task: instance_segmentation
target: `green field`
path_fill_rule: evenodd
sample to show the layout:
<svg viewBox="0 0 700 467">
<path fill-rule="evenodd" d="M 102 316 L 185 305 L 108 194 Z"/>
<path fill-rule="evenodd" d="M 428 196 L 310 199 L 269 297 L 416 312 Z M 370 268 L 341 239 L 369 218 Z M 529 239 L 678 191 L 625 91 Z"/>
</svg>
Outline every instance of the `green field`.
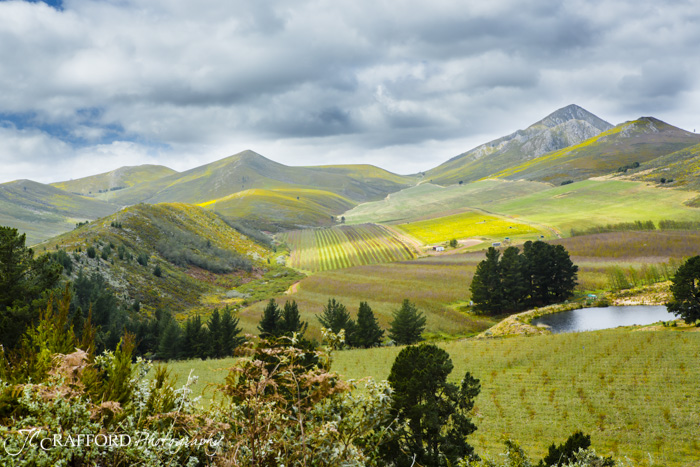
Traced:
<svg viewBox="0 0 700 467">
<path fill-rule="evenodd" d="M 382 200 L 360 204 L 344 214 L 347 223 L 360 223 L 371 222 L 392 224 L 416 220 L 429 217 L 437 217 L 473 206 L 477 206 L 521 197 L 551 188 L 551 185 L 537 182 L 494 180 L 481 181 L 462 185 L 455 185 L 443 187 L 429 183 L 424 183 L 391 194 Z"/>
<path fill-rule="evenodd" d="M 651 465 L 649 455 L 656 465 L 684 467 L 696 464 L 700 450 L 700 396 L 697 391 L 697 383 L 700 379 L 700 332 L 660 331 L 637 332 L 617 329 L 605 331 L 485 340 L 469 340 L 439 344 L 451 354 L 455 368 L 450 377 L 457 383 L 467 370 L 481 381 L 481 393 L 477 398 L 473 417 L 478 429 L 469 439 L 480 455 L 493 458 L 502 451 L 502 439 L 509 438 L 516 440 L 534 460 L 542 458 L 552 442 L 561 443 L 577 429 L 591 435 L 593 445 L 599 453 L 620 458 L 627 456 L 636 465 Z M 400 347 L 334 352 L 333 369 L 347 379 L 371 376 L 376 379 L 386 379 Z M 175 362 L 168 365 L 178 376 L 181 385 L 191 370 L 201 378 L 195 389 L 198 394 L 206 389 L 205 400 L 214 392 L 211 385 L 222 381 L 234 359 Z"/>
<path fill-rule="evenodd" d="M 695 197 L 696 193 L 656 188 L 639 182 L 586 180 L 515 199 L 488 204 L 487 210 L 497 213 L 523 217 L 528 220 L 552 226 L 567 234 L 571 228 L 585 228 L 594 225 L 602 225 L 639 220 L 648 220 L 657 221 L 665 219 L 686 220 L 700 220 L 700 209 L 684 206 L 684 202 Z"/>
<path fill-rule="evenodd" d="M 415 251 L 391 230 L 383 226 L 374 224 L 366 224 L 354 226 L 342 226 L 324 229 L 312 229 L 292 231 L 280 235 L 281 240 L 289 246 L 290 250 L 289 266 L 311 272 L 316 272 L 368 264 L 407 260 L 415 257 Z"/>
<path fill-rule="evenodd" d="M 460 239 L 474 237 L 485 237 L 490 239 L 521 238 L 525 236 L 535 239 L 548 232 L 542 230 L 529 224 L 513 221 L 505 218 L 474 211 L 470 211 L 462 213 L 433 219 L 397 225 L 399 229 L 427 244 L 446 242 L 452 239 Z"/>
<path fill-rule="evenodd" d="M 511 216 L 560 230 L 566 236 L 572 228 L 585 228 L 595 225 L 603 225 L 640 220 L 700 220 L 700 209 L 689 207 L 685 203 L 697 197 L 697 193 L 693 192 L 659 188 L 639 182 L 612 180 L 588 180 L 556 187 L 534 182 L 504 182 L 493 180 L 486 180 L 463 186 L 455 186 L 446 188 L 417 186 L 391 195 L 385 200 L 363 204 L 345 213 L 347 222 L 364 221 L 392 223 L 417 220 L 421 217 L 435 218 L 462 212 L 471 208 L 479 208 L 498 215 Z"/>
</svg>

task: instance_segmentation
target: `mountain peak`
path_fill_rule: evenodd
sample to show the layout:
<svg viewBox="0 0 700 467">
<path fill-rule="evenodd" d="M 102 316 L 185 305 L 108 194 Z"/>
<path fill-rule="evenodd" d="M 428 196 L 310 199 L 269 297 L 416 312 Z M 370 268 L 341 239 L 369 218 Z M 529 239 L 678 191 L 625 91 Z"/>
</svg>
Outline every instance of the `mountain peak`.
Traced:
<svg viewBox="0 0 700 467">
<path fill-rule="evenodd" d="M 552 128 L 572 120 L 577 120 L 584 121 L 601 131 L 605 131 L 613 127 L 610 123 L 606 122 L 590 112 L 575 104 L 571 104 L 553 112 L 543 119 L 531 126 L 544 126 L 548 128 Z"/>
</svg>

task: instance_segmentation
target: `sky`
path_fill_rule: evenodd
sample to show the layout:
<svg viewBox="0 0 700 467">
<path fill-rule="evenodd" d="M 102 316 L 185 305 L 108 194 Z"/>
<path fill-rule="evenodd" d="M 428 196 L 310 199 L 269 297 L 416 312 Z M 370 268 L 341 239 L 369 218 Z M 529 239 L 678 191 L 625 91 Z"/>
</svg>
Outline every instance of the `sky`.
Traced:
<svg viewBox="0 0 700 467">
<path fill-rule="evenodd" d="M 576 104 L 613 124 L 650 115 L 692 132 L 700 126 L 700 1 L 625 0 L 486 0 L 339 0 L 90 0 L 0 1 L 0 183 L 22 178 L 47 183 L 105 172 L 125 165 L 160 164 L 182 171 L 250 149 L 285 165 L 370 163 L 402 175 L 427 170 L 471 148 L 526 127 L 565 105 Z"/>
</svg>

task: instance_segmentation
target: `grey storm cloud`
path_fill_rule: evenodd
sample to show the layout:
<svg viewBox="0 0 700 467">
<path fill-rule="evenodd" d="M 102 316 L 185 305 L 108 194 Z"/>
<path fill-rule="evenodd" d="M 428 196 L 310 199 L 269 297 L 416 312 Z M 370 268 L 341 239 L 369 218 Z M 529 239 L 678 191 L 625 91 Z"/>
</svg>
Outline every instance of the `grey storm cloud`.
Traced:
<svg viewBox="0 0 700 467">
<path fill-rule="evenodd" d="M 21 178 L 49 181 L 86 175 L 128 164 L 161 163 L 181 170 L 249 148 L 287 164 L 373 163 L 402 174 L 427 169 L 475 146 L 526 126 L 564 105 L 576 103 L 614 123 L 650 114 L 682 127 L 692 128 L 700 98 L 696 57 L 700 41 L 700 14 L 694 2 L 571 0 L 556 2 L 420 0 L 291 1 L 65 0 L 59 10 L 40 2 L 0 1 L 0 165 L 0 182 Z"/>
</svg>

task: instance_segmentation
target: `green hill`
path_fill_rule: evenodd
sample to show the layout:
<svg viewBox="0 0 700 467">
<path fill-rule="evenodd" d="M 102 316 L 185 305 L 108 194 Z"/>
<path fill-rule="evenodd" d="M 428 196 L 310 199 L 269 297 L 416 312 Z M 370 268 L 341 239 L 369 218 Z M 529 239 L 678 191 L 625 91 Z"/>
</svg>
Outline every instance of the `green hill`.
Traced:
<svg viewBox="0 0 700 467">
<path fill-rule="evenodd" d="M 617 175 L 621 178 L 625 178 L 655 183 L 660 186 L 671 187 L 679 187 L 700 192 L 700 177 L 697 176 L 700 172 L 700 144 L 693 146 L 657 158 L 642 164 L 637 168 L 632 168 Z"/>
<path fill-rule="evenodd" d="M 177 172 L 167 167 L 158 165 L 142 165 L 138 166 L 126 166 L 109 172 L 73 180 L 54 183 L 50 185 L 66 191 L 78 194 L 95 196 L 108 200 L 112 197 L 113 192 L 133 186 L 142 183 L 146 183 L 154 181 Z"/>
<path fill-rule="evenodd" d="M 81 270 L 86 274 L 100 273 L 126 303 L 140 302 L 144 310 L 149 311 L 160 307 L 169 309 L 176 313 L 186 313 L 193 310 L 206 310 L 211 306 L 221 306 L 224 302 L 234 305 L 243 299 L 232 300 L 225 293 L 238 286 L 259 279 L 269 268 L 267 259 L 274 255 L 271 250 L 253 241 L 230 226 L 217 215 L 199 207 L 179 203 L 163 204 L 133 206 L 52 239 L 42 247 L 48 251 L 60 248 L 66 250 L 73 261 L 73 276 Z M 154 275 L 156 266 L 160 266 L 161 277 Z M 95 249 L 91 258 L 90 249 Z"/>
<path fill-rule="evenodd" d="M 31 245 L 72 229 L 79 222 L 96 219 L 110 214 L 118 210 L 115 205 L 99 200 L 67 192 L 51 186 L 27 180 L 20 180 L 11 182 L 0 184 L 0 225 L 11 226 L 27 234 L 27 243 Z"/>
<path fill-rule="evenodd" d="M 636 163 L 640 164 L 700 143 L 700 136 L 680 129 L 651 117 L 643 117 L 637 120 L 626 122 L 576 145 L 546 154 L 537 158 L 502 170 L 491 175 L 493 177 L 513 179 L 523 179 L 547 182 L 557 185 L 566 180 L 577 181 L 614 172 L 619 168 L 632 165 Z"/>
<path fill-rule="evenodd" d="M 252 151 L 245 151 L 233 156 L 180 173 L 175 174 L 108 193 L 113 202 L 125 205 L 137 203 L 178 202 L 198 204 L 231 217 L 241 217 L 262 228 L 273 230 L 331 224 L 333 217 L 340 214 L 355 204 L 370 200 L 380 199 L 391 193 L 415 183 L 416 178 L 400 176 L 370 165 L 344 166 L 290 167 L 270 160 Z"/>
<path fill-rule="evenodd" d="M 556 111 L 543 119 L 527 128 L 482 145 L 458 156 L 425 173 L 425 180 L 442 185 L 479 180 L 497 172 L 536 158 L 549 152 L 575 145 L 613 127 L 612 126 L 584 109 L 575 105 L 570 105 Z"/>
</svg>

